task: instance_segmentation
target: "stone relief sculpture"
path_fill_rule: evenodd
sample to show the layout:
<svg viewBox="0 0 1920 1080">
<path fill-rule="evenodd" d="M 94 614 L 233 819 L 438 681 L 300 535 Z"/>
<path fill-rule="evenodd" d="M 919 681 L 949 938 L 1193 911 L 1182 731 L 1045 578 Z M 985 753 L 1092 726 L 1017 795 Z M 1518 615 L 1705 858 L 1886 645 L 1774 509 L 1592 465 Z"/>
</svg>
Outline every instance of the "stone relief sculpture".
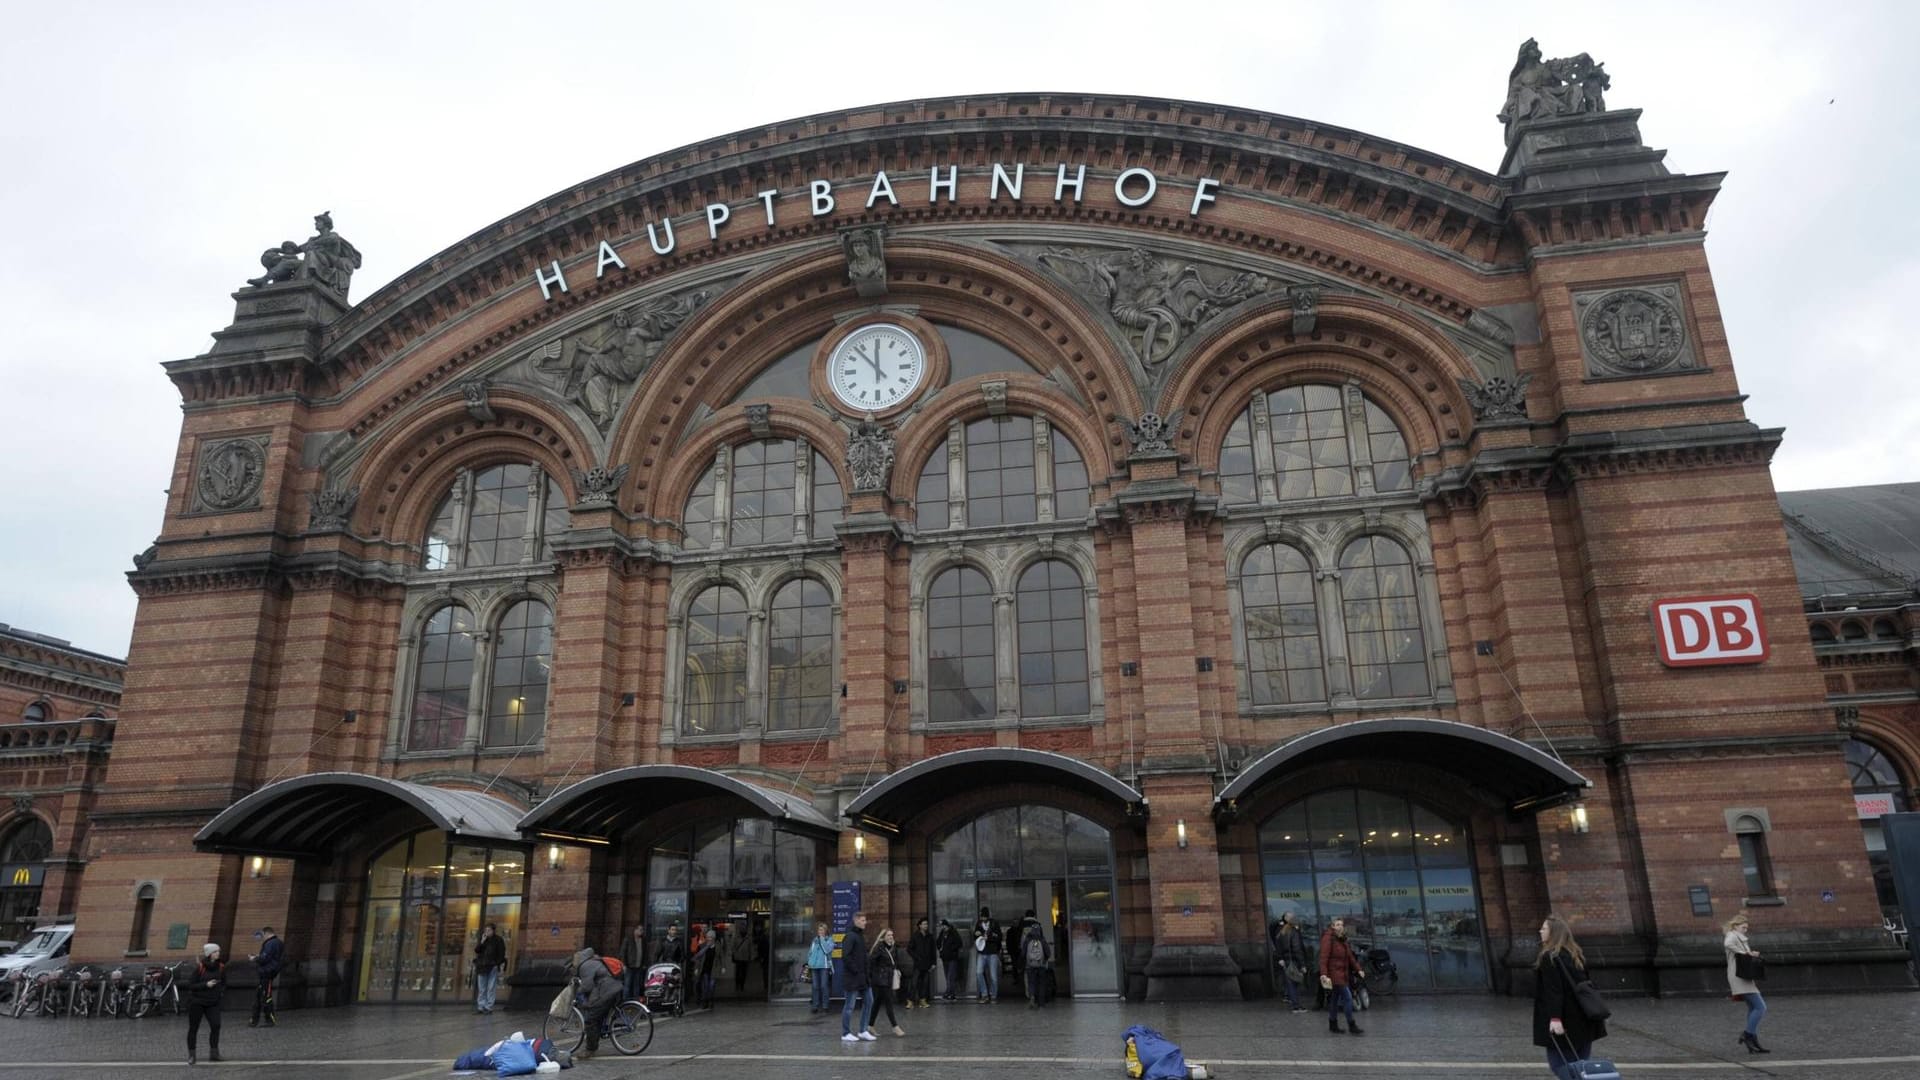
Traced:
<svg viewBox="0 0 1920 1080">
<path fill-rule="evenodd" d="M 1145 455 L 1170 453 L 1174 451 L 1172 444 L 1173 425 L 1158 414 L 1149 412 L 1142 415 L 1137 422 L 1123 417 L 1116 417 L 1124 427 L 1134 455 Z"/>
<path fill-rule="evenodd" d="M 330 212 L 324 211 L 314 217 L 316 234 L 302 245 L 289 240 L 262 253 L 260 261 L 267 274 L 248 280 L 247 285 L 255 287 L 304 278 L 315 280 L 346 297 L 353 272 L 362 266 L 362 255 L 352 244 L 334 232 Z"/>
<path fill-rule="evenodd" d="M 1602 65 L 1584 52 L 1569 58 L 1545 60 L 1536 39 L 1529 38 L 1521 47 L 1510 77 L 1506 102 L 1497 118 L 1505 124 L 1510 134 L 1518 123 L 1535 118 L 1605 111 L 1603 92 L 1610 88 L 1610 79 Z"/>
<path fill-rule="evenodd" d="M 646 373 L 673 333 L 713 295 L 708 290 L 698 290 L 646 300 L 619 311 L 609 320 L 549 343 L 530 354 L 532 370 L 545 378 L 567 400 L 581 408 L 603 434 L 611 425 L 628 390 Z"/>
<path fill-rule="evenodd" d="M 578 492 L 574 507 L 579 508 L 613 505 L 619 488 L 628 474 L 631 466 L 627 463 L 622 463 L 610 471 L 599 465 L 584 471 L 576 469 L 571 470 Z"/>
<path fill-rule="evenodd" d="M 848 440 L 847 464 L 854 477 L 853 493 L 884 492 L 895 457 L 895 441 L 891 432 L 882 425 L 871 420 L 863 420 L 856 425 Z"/>
<path fill-rule="evenodd" d="M 1103 306 L 1128 337 L 1140 361 L 1151 369 L 1166 360 L 1198 324 L 1267 290 L 1268 280 L 1260 274 L 1237 272 L 1217 282 L 1209 282 L 1195 265 L 1174 263 L 1140 247 L 1117 252 L 1055 247 L 1041 251 L 1039 261 Z"/>
<path fill-rule="evenodd" d="M 195 474 L 195 509 L 206 511 L 227 511 L 256 505 L 263 482 L 266 459 L 265 443 L 262 437 L 247 436 L 210 443 L 202 452 Z"/>
<path fill-rule="evenodd" d="M 1684 321 L 1679 307 L 1677 286 L 1667 285 L 1650 288 L 1630 288 L 1575 295 L 1574 302 L 1579 319 L 1580 339 L 1587 356 L 1589 375 L 1639 375 L 1692 366 Z"/>
<path fill-rule="evenodd" d="M 1317 285 L 1290 285 L 1287 290 L 1292 312 L 1292 332 L 1295 337 L 1307 337 L 1313 334 L 1317 326 L 1318 306 L 1321 290 Z"/>
<path fill-rule="evenodd" d="M 1525 391 L 1533 376 L 1529 374 L 1521 374 L 1512 380 L 1498 376 L 1490 378 L 1483 384 L 1477 384 L 1467 379 L 1456 380 L 1467 399 L 1476 421 L 1487 422 L 1511 419 L 1525 420 L 1526 416 Z"/>
<path fill-rule="evenodd" d="M 467 413 L 477 421 L 488 423 L 495 421 L 496 416 L 488 401 L 490 385 L 485 378 L 477 376 L 463 380 L 457 384 L 462 395 Z"/>
<path fill-rule="evenodd" d="M 882 296 L 886 291 L 886 270 L 883 242 L 883 229 L 877 226 L 849 229 L 841 234 L 843 249 L 848 262 L 848 276 L 859 296 L 866 298 Z"/>
<path fill-rule="evenodd" d="M 310 510 L 309 532 L 341 531 L 345 529 L 360 492 L 358 488 L 336 488 L 329 487 L 312 491 L 309 496 Z"/>
</svg>

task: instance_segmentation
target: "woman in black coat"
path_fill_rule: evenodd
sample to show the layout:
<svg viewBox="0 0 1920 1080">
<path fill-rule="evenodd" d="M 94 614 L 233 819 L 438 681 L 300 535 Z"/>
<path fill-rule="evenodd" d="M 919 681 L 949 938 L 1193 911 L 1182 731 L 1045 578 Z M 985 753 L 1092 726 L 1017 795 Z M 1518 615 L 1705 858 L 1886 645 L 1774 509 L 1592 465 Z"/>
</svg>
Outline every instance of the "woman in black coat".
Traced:
<svg viewBox="0 0 1920 1080">
<path fill-rule="evenodd" d="M 904 1036 L 906 1032 L 898 1025 L 893 1006 L 897 991 L 895 983 L 899 976 L 903 958 L 892 929 L 882 929 L 870 954 L 868 967 L 872 998 L 867 1010 L 867 1029 L 871 1030 L 873 1021 L 884 1006 L 894 1036 Z"/>
<path fill-rule="evenodd" d="M 198 1032 L 204 1018 L 209 1030 L 210 1061 L 222 1061 L 219 1050 L 221 1023 L 221 1006 L 226 985 L 226 966 L 217 944 L 208 943 L 203 946 L 202 958 L 195 966 L 185 986 L 188 1009 L 187 1043 L 189 1064 L 195 1064 Z"/>
<path fill-rule="evenodd" d="M 1574 993 L 1575 984 L 1588 979 L 1583 952 L 1573 937 L 1567 923 L 1559 916 L 1549 914 L 1540 927 L 1541 948 L 1536 963 L 1536 986 L 1533 1017 L 1533 1043 L 1546 1049 L 1547 1062 L 1555 1077 L 1567 1078 L 1569 1062 L 1585 1060 L 1590 1055 L 1593 1043 L 1607 1034 L 1604 1020 L 1589 1020 L 1580 1008 Z"/>
</svg>

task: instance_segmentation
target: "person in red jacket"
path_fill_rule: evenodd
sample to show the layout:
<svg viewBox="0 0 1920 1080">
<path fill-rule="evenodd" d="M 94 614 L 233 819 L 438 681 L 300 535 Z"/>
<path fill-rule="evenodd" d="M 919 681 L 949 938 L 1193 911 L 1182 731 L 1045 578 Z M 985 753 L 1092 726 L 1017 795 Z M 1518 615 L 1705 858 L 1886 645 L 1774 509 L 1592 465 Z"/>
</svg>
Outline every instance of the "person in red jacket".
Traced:
<svg viewBox="0 0 1920 1080">
<path fill-rule="evenodd" d="M 1361 977 L 1361 965 L 1348 939 L 1344 919 L 1334 918 L 1319 943 L 1318 966 L 1321 986 L 1327 991 L 1330 1033 L 1341 1033 L 1340 1011 L 1344 1006 L 1349 1034 L 1363 1035 L 1356 1022 L 1353 989 Z"/>
</svg>

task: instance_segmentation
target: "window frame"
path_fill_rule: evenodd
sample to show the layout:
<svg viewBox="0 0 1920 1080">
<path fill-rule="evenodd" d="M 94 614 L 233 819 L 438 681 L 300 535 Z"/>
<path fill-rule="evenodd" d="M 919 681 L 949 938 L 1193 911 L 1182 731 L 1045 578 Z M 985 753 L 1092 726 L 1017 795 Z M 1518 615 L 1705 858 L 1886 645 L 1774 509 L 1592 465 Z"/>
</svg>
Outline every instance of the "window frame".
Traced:
<svg viewBox="0 0 1920 1080">
<path fill-rule="evenodd" d="M 919 534 L 1019 529 L 1048 524 L 1078 524 L 1086 519 L 1093 505 L 1094 478 L 1085 453 L 1047 414 L 1039 412 L 1007 412 L 1003 414 L 974 415 L 950 420 L 944 437 L 921 464 L 914 496 L 915 527 Z M 984 462 L 976 465 L 968 432 L 982 424 L 1019 419 L 1031 423 L 1031 454 L 1025 472 L 1032 480 L 1034 517 L 1018 521 L 976 522 L 974 514 L 977 499 L 972 493 L 973 477 L 994 473 L 1002 476 L 1017 471 L 1000 464 L 988 469 Z M 943 458 L 946 496 L 938 500 L 923 498 L 926 493 L 939 490 Z M 1008 498 L 1001 490 L 992 494 L 977 496 L 979 500 Z M 1063 472 L 1070 480 L 1077 474 L 1081 483 L 1061 486 Z M 1069 513 L 1064 518 L 1060 512 L 1063 496 L 1067 497 Z M 928 515 L 933 506 L 944 506 L 945 513 Z M 1063 442 L 1070 450 L 1064 455 L 1055 450 Z M 1005 439 L 992 445 L 1010 445 Z"/>
<path fill-rule="evenodd" d="M 552 542 L 570 528 L 570 505 L 565 503 L 566 493 L 560 478 L 532 459 L 509 459 L 460 466 L 441 497 L 420 536 L 419 555 L 412 568 L 419 573 L 437 575 L 531 566 L 553 559 Z M 516 467 L 529 468 L 527 505 L 520 543 L 523 547 L 517 559 L 476 564 L 468 562 L 472 549 L 471 533 L 479 479 L 490 472 Z M 448 535 L 443 541 L 435 536 L 444 518 Z M 443 552 L 435 566 L 436 550 Z M 498 535 L 486 542 L 499 543 Z"/>
<path fill-rule="evenodd" d="M 809 438 L 777 434 L 719 445 L 681 504 L 681 547 L 690 554 L 705 551 L 747 553 L 836 541 L 833 526 L 844 519 L 848 493 L 833 462 Z M 737 456 L 743 448 L 767 446 L 779 443 L 791 448 L 792 488 L 792 533 L 776 541 L 736 542 L 736 511 L 742 491 L 738 486 L 741 469 L 765 469 L 765 462 L 741 465 Z M 694 510 L 698 500 L 708 501 L 703 514 L 696 518 Z M 763 523 L 781 516 L 762 513 L 752 519 Z M 831 506 L 823 505 L 828 489 L 836 493 Z M 761 493 L 782 490 L 763 486 L 752 489 Z M 696 538 L 696 527 L 705 534 L 704 542 Z"/>
<path fill-rule="evenodd" d="M 1414 496 L 1414 456 L 1404 426 L 1355 379 L 1338 384 L 1308 380 L 1278 382 L 1254 391 L 1245 407 L 1232 418 L 1221 435 L 1216 470 L 1222 500 L 1233 507 L 1267 507 L 1329 500 Z M 1283 468 L 1282 448 L 1301 446 L 1308 485 L 1306 494 L 1287 494 L 1288 477 L 1300 476 L 1300 470 Z M 1299 417 L 1299 439 L 1281 439 L 1282 427 L 1292 427 L 1273 412 L 1275 398 L 1298 391 L 1301 408 L 1281 415 Z M 1321 491 L 1321 474 L 1343 469 L 1346 475 L 1345 490 Z M 1251 472 L 1226 465 L 1232 451 L 1251 464 Z M 1319 463 L 1319 450 L 1337 451 L 1344 460 Z M 1397 475 L 1394 486 L 1381 488 L 1382 471 Z M 1338 424 L 1338 436 L 1316 425 Z M 1335 396 L 1330 405 L 1320 391 L 1331 391 Z M 1235 493 L 1248 491 L 1253 498 L 1237 497 Z M 1376 421 L 1386 425 L 1385 430 L 1373 430 Z M 1389 453 L 1396 443 L 1402 456 Z"/>
<path fill-rule="evenodd" d="M 775 559 L 762 558 L 691 567 L 676 577 L 667 618 L 667 651 L 673 674 L 663 685 L 663 743 L 812 740 L 836 729 L 840 718 L 840 687 L 843 676 L 841 582 L 836 566 L 822 558 L 805 558 L 796 567 L 792 556 Z M 742 597 L 745 632 L 741 655 L 744 666 L 744 694 L 739 707 L 739 725 L 733 730 L 696 730 L 689 725 L 694 711 L 687 681 L 694 605 L 714 587 L 730 588 Z M 824 716 L 818 725 L 776 727 L 772 694 L 775 690 L 773 656 L 776 600 L 797 583 L 803 592 L 809 584 L 822 591 L 828 627 L 825 635 L 828 696 Z M 782 610 L 805 611 L 805 606 Z"/>
</svg>

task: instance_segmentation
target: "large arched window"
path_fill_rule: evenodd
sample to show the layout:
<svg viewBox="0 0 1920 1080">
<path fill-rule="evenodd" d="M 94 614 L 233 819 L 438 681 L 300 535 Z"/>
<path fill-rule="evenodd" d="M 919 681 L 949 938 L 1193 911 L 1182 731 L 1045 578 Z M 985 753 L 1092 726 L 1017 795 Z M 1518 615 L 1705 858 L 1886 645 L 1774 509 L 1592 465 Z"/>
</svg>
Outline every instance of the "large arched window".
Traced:
<svg viewBox="0 0 1920 1080">
<path fill-rule="evenodd" d="M 774 595 L 769 619 L 768 646 L 769 730 L 778 731 L 820 727 L 829 723 L 832 709 L 833 618 L 831 596 L 824 585 L 812 579 L 799 578 L 786 582 Z"/>
<path fill-rule="evenodd" d="M 834 538 L 834 526 L 843 518 L 843 498 L 837 474 L 824 456 L 796 440 L 766 439 L 722 449 L 694 487 L 683 510 L 684 546 L 689 550 L 750 547 Z"/>
<path fill-rule="evenodd" d="M 477 629 L 471 611 L 457 604 L 440 608 L 425 624 L 420 637 L 407 745 L 412 751 L 457 749 L 465 737 L 471 691 Z"/>
<path fill-rule="evenodd" d="M 1341 592 L 1354 696 L 1362 700 L 1425 696 L 1431 691 L 1425 644 L 1420 622 L 1414 566 L 1406 550 L 1396 542 L 1383 536 L 1366 536 L 1349 543 L 1340 556 Z"/>
<path fill-rule="evenodd" d="M 701 591 L 687 612 L 684 681 L 685 730 L 690 734 L 735 734 L 741 729 L 747 703 L 747 608 L 743 595 L 731 586 L 717 585 Z"/>
<path fill-rule="evenodd" d="M 565 496 L 556 481 L 535 465 L 516 463 L 460 471 L 438 508 L 423 545 L 422 567 L 427 570 L 503 566 L 534 562 L 549 557 L 549 543 L 569 526 Z"/>
<path fill-rule="evenodd" d="M 1020 577 L 1017 592 L 1018 664 L 1021 714 L 1026 717 L 1079 716 L 1089 712 L 1089 694 L 1085 591 L 1082 580 L 1075 568 L 1059 560 L 1045 560 L 1028 567 Z"/>
<path fill-rule="evenodd" d="M 1268 544 L 1255 549 L 1242 565 L 1241 582 L 1251 700 L 1255 706 L 1324 701 L 1327 697 L 1314 579 L 1308 560 L 1299 550 L 1285 544 Z"/>
<path fill-rule="evenodd" d="M 928 644 L 928 717 L 935 721 L 988 719 L 996 715 L 993 597 L 987 577 L 972 567 L 954 567 L 939 574 L 929 591 L 927 608 Z"/>
<path fill-rule="evenodd" d="M 32 723 L 45 722 L 51 718 L 51 713 L 47 705 L 39 700 L 26 705 L 21 717 L 22 722 Z"/>
<path fill-rule="evenodd" d="M 1896 916 L 1900 912 L 1892 866 L 1880 820 L 1887 814 L 1906 812 L 1909 808 L 1907 789 L 1895 764 L 1879 747 L 1860 739 L 1848 739 L 1844 749 L 1859 818 L 1880 905 L 1887 916 Z"/>
<path fill-rule="evenodd" d="M 1221 446 L 1220 479 L 1223 495 L 1229 503 L 1253 503 L 1269 498 L 1280 501 L 1411 491 L 1411 471 L 1407 441 L 1389 415 L 1355 386 L 1306 384 L 1260 393 L 1230 426 Z"/>
<path fill-rule="evenodd" d="M 1041 521 L 1078 521 L 1087 515 L 1091 498 L 1087 466 L 1078 449 L 1044 418 L 1008 415 L 951 425 L 949 439 L 934 450 L 920 474 L 916 501 L 919 530 L 926 533 L 955 527 L 950 518 L 951 500 L 957 495 L 965 509 L 963 527 L 985 527 Z M 958 440 L 959 454 L 949 452 Z"/>
<path fill-rule="evenodd" d="M 149 882 L 139 887 L 136 893 L 134 914 L 127 949 L 128 953 L 145 953 L 148 949 L 152 912 L 157 896 L 157 887 Z"/>
<path fill-rule="evenodd" d="M 536 742 L 541 738 L 547 713 L 549 678 L 551 665 L 553 619 L 551 609 L 539 600 L 524 600 L 514 604 L 503 617 L 496 634 L 485 741 L 488 746 L 516 746 Z"/>
</svg>

